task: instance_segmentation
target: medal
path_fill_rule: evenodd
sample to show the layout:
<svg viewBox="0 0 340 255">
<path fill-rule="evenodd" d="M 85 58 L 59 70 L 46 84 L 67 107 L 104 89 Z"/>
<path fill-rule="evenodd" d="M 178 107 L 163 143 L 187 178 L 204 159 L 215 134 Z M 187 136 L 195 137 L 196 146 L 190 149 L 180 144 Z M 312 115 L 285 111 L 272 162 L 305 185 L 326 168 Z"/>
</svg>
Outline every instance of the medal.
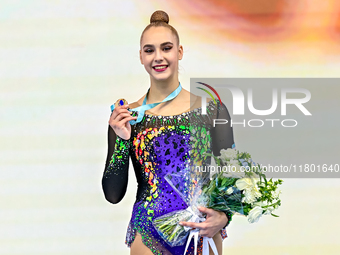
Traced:
<svg viewBox="0 0 340 255">
<path fill-rule="evenodd" d="M 128 102 L 124 99 L 118 99 L 115 104 L 115 107 L 122 106 L 128 104 Z"/>
</svg>

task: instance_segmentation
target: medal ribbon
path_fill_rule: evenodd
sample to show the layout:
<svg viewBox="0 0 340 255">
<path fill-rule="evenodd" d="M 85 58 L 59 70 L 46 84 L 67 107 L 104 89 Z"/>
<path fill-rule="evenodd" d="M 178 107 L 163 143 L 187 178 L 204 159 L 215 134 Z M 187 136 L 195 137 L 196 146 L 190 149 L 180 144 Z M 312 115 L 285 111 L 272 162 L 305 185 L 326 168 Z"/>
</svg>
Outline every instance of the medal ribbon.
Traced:
<svg viewBox="0 0 340 255">
<path fill-rule="evenodd" d="M 129 121 L 131 125 L 141 122 L 144 116 L 145 112 L 146 111 L 153 108 L 158 105 L 165 102 L 169 101 L 173 99 L 179 94 L 182 89 L 182 87 L 180 83 L 179 82 L 179 86 L 169 95 L 161 102 L 149 104 L 146 104 L 147 100 L 147 96 L 149 92 L 149 89 L 143 101 L 143 103 L 142 105 L 138 107 L 133 109 L 129 109 L 129 111 L 133 111 L 137 112 L 137 119 L 135 120 L 131 120 Z M 116 105 L 111 105 L 111 112 L 114 110 L 115 106 Z"/>
</svg>

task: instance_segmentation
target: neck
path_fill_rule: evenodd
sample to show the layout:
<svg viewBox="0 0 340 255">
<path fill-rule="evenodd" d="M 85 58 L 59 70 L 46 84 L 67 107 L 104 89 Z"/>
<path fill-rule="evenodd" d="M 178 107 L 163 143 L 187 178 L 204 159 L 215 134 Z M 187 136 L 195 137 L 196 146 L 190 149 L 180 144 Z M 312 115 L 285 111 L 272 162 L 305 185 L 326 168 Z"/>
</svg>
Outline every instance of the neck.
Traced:
<svg viewBox="0 0 340 255">
<path fill-rule="evenodd" d="M 151 103 L 159 102 L 163 100 L 179 86 L 178 76 L 174 78 L 174 79 L 162 81 L 151 80 L 150 90 L 149 91 L 147 101 L 148 104 Z"/>
</svg>

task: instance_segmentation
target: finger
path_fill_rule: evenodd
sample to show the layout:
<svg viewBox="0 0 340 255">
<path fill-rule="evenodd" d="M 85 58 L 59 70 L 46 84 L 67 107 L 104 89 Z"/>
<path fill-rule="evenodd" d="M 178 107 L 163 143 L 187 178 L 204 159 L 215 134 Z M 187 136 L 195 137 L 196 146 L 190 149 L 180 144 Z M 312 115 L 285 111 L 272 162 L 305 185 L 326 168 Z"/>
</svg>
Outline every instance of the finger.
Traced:
<svg viewBox="0 0 340 255">
<path fill-rule="evenodd" d="M 132 116 L 127 113 L 122 113 L 120 114 L 114 118 L 112 117 L 114 116 L 111 116 L 108 122 L 111 127 L 115 129 L 116 127 L 120 127 L 122 124 L 119 122 L 123 119 L 129 117 L 130 117 Z"/>
<path fill-rule="evenodd" d="M 128 112 L 129 106 L 127 105 L 124 105 L 116 107 L 113 111 L 116 112 L 120 113 L 121 112 Z"/>
<path fill-rule="evenodd" d="M 128 109 L 124 106 L 120 106 L 120 107 L 115 108 L 113 112 L 111 114 L 110 118 L 111 118 L 115 119 L 118 115 L 122 113 L 126 113 L 131 114 L 131 112 L 127 110 Z"/>
<path fill-rule="evenodd" d="M 129 121 L 134 120 L 138 119 L 136 118 L 138 117 L 134 117 L 130 116 L 131 117 L 126 117 L 119 121 L 120 122 L 115 122 L 115 123 L 111 125 L 116 129 L 118 129 L 118 130 L 123 128 L 127 126 L 128 124 L 129 126 Z"/>
<path fill-rule="evenodd" d="M 198 232 L 199 236 L 205 237 L 206 235 L 207 237 L 207 231 L 205 230 L 199 230 L 199 234 Z"/>
<path fill-rule="evenodd" d="M 115 112 L 128 111 L 129 107 L 129 105 L 121 105 L 123 106 L 118 106 L 112 111 Z"/>
<path fill-rule="evenodd" d="M 109 121 L 109 125 L 111 126 L 113 130 L 117 131 L 122 129 L 124 128 L 128 128 L 130 124 L 129 125 L 129 121 L 134 120 L 138 119 L 136 118 L 138 117 L 129 116 L 127 117 L 125 117 L 119 121 Z"/>
<path fill-rule="evenodd" d="M 214 215 L 215 211 L 215 210 L 208 208 L 200 206 L 198 208 L 200 212 L 207 214 L 208 217 L 208 215 L 210 216 Z"/>
<path fill-rule="evenodd" d="M 122 112 L 124 113 L 119 113 L 121 114 L 117 115 L 115 119 L 112 119 L 116 122 L 118 122 L 125 118 L 130 117 L 132 117 L 130 113 L 128 113 Z"/>
<path fill-rule="evenodd" d="M 194 228 L 201 229 L 205 229 L 205 227 L 206 227 L 204 223 L 187 222 L 180 222 L 179 224 L 183 226 Z"/>
<path fill-rule="evenodd" d="M 129 105 L 118 105 L 120 106 L 116 106 L 113 110 L 112 112 L 118 112 L 123 109 L 129 109 Z"/>
<path fill-rule="evenodd" d="M 215 236 L 213 234 L 206 230 L 200 230 L 199 232 L 199 236 L 204 237 L 212 238 Z"/>
<path fill-rule="evenodd" d="M 197 228 L 197 226 L 198 228 L 197 223 L 189 222 L 179 222 L 180 225 L 187 227 L 193 228 Z"/>
<path fill-rule="evenodd" d="M 125 118 L 119 122 L 123 125 L 124 125 L 130 121 L 131 120 L 136 120 L 137 118 L 138 117 L 134 117 L 130 116 L 130 117 Z"/>
</svg>

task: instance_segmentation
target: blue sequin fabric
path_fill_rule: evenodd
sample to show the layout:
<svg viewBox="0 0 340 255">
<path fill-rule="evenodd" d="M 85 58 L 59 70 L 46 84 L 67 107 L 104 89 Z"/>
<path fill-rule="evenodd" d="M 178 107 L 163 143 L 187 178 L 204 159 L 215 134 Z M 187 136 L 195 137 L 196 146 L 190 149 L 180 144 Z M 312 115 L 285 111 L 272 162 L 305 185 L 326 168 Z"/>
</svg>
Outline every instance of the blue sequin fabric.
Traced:
<svg viewBox="0 0 340 255">
<path fill-rule="evenodd" d="M 172 247 L 167 244 L 157 232 L 152 224 L 152 220 L 167 213 L 187 208 L 186 204 L 165 179 L 166 174 L 175 174 L 194 166 L 202 166 L 210 163 L 210 159 L 204 153 L 217 153 L 223 148 L 230 148 L 233 143 L 232 129 L 228 127 L 213 127 L 213 118 L 230 117 L 224 105 L 214 103 L 210 101 L 207 107 L 207 114 L 202 116 L 200 108 L 182 114 L 170 116 L 159 116 L 146 114 L 141 122 L 132 126 L 131 138 L 127 141 L 115 136 L 115 143 L 114 150 L 105 170 L 103 178 L 103 189 L 107 198 L 112 195 L 114 201 L 118 203 L 125 193 L 124 178 L 127 178 L 128 164 L 128 158 L 131 157 L 138 184 L 138 190 L 126 236 L 126 244 L 131 247 L 137 232 L 141 235 L 143 243 L 155 254 L 168 254 L 179 255 L 184 253 L 185 245 Z M 193 254 L 193 240 L 186 254 Z M 200 240 L 197 253 L 201 253 L 202 240 Z M 226 231 L 222 230 L 222 237 L 226 238 Z M 112 188 L 105 187 L 110 184 Z"/>
</svg>

